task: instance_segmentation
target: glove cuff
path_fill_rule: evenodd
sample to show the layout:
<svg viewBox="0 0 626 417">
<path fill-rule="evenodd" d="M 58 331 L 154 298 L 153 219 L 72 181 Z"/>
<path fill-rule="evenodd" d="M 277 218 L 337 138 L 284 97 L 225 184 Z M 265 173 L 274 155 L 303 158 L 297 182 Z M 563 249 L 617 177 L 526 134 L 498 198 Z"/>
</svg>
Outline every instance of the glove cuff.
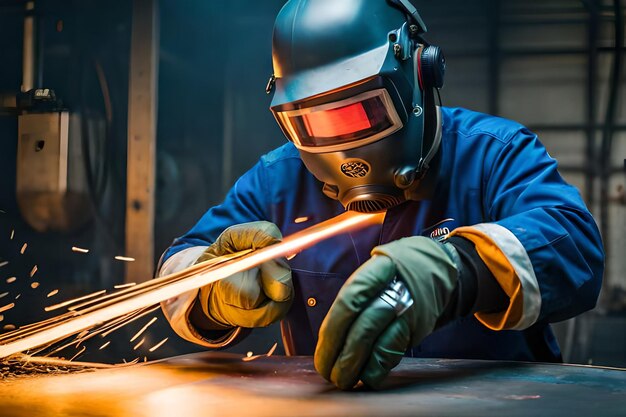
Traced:
<svg viewBox="0 0 626 417">
<path fill-rule="evenodd" d="M 509 299 L 491 272 L 487 267 L 478 254 L 473 243 L 469 240 L 459 236 L 453 236 L 445 241 L 444 247 L 453 248 L 455 255 L 453 259 L 457 264 L 459 272 L 459 282 L 451 301 L 446 309 L 446 314 L 452 318 L 462 317 L 479 312 L 492 312 L 503 311 L 508 307 Z"/>
</svg>

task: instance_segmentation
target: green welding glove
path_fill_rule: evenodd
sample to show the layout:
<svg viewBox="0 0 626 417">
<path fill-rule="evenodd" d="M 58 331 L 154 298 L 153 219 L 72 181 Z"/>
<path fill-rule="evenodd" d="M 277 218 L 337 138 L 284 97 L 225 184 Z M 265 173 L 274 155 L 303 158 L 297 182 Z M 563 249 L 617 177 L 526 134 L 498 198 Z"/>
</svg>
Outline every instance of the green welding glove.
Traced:
<svg viewBox="0 0 626 417">
<path fill-rule="evenodd" d="M 451 298 L 457 284 L 459 272 L 458 254 L 451 244 L 443 244 L 426 237 L 416 236 L 402 239 L 374 248 L 370 259 L 354 272 L 342 287 L 321 326 L 314 358 L 315 368 L 322 376 L 342 389 L 350 389 L 361 380 L 367 386 L 377 389 L 392 368 L 398 364 L 408 348 L 418 345 L 422 339 L 431 333 Z M 395 277 L 405 284 L 414 302 L 405 312 L 397 317 L 396 311 L 384 302 L 375 302 Z"/>
<path fill-rule="evenodd" d="M 260 266 L 236 274 L 201 288 L 199 295 L 199 300 L 205 321 L 201 326 L 206 329 L 220 330 L 235 327 L 255 328 L 267 326 L 285 316 L 291 306 L 294 294 L 290 268 L 283 259 L 267 261 Z M 200 262 L 248 249 L 259 249 L 278 242 L 283 238 L 277 226 L 264 220 L 232 226 L 225 230 L 212 245 L 207 248 L 196 262 Z"/>
</svg>

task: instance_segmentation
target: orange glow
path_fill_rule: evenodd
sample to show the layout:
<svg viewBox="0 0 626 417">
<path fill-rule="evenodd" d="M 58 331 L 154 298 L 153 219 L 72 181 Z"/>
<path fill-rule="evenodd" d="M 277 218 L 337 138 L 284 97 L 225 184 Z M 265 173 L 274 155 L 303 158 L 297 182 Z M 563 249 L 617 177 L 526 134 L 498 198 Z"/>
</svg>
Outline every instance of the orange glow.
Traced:
<svg viewBox="0 0 626 417">
<path fill-rule="evenodd" d="M 59 323 L 53 322 L 44 326 L 33 326 L 33 332 L 27 332 L 21 337 L 15 337 L 11 334 L 2 335 L 7 341 L 0 346 L 0 358 L 16 353 L 51 343 L 95 326 L 148 307 L 242 271 L 250 269 L 267 261 L 299 252 L 321 241 L 339 234 L 361 229 L 376 224 L 381 224 L 384 219 L 384 212 L 368 213 L 347 212 L 288 236 L 281 242 L 237 257 L 238 254 L 222 257 L 223 262 L 219 262 L 219 258 L 196 264 L 176 273 L 142 283 L 121 291 L 119 296 L 107 300 L 82 310 L 75 310 L 59 319 Z M 156 350 L 165 340 L 150 349 Z"/>
<path fill-rule="evenodd" d="M 367 114 L 361 102 L 333 109 L 308 113 L 302 115 L 309 136 L 316 137 L 335 137 L 355 133 L 370 128 L 371 124 Z"/>
</svg>

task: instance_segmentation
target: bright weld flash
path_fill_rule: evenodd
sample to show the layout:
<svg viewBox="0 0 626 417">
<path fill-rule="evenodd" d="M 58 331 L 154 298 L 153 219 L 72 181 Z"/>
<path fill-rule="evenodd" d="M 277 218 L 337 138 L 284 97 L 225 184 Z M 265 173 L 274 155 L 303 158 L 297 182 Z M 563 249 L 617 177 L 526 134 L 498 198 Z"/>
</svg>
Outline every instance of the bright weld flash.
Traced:
<svg viewBox="0 0 626 417">
<path fill-rule="evenodd" d="M 0 358 L 53 342 L 137 310 L 151 306 L 245 270 L 250 269 L 267 261 L 299 252 L 321 241 L 339 234 L 361 229 L 373 225 L 382 223 L 385 213 L 368 213 L 346 212 L 336 217 L 310 227 L 287 237 L 281 242 L 249 253 L 238 258 L 232 259 L 216 265 L 209 262 L 196 264 L 182 271 L 135 286 L 137 294 L 125 295 L 119 300 L 109 300 L 84 311 L 76 311 L 77 315 L 61 323 L 51 325 L 35 333 L 0 346 Z M 147 286 L 154 286 L 155 282 L 163 284 L 155 288 L 143 289 Z M 159 344 L 151 349 L 158 348 Z"/>
</svg>

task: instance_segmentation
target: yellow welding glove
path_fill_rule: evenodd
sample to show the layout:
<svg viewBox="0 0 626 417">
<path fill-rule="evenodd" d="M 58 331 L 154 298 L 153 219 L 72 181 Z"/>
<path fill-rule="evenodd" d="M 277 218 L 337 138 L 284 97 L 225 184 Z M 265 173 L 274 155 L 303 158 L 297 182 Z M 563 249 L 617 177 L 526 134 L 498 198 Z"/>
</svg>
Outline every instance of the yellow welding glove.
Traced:
<svg viewBox="0 0 626 417">
<path fill-rule="evenodd" d="M 450 244 L 443 244 L 426 237 L 416 236 L 398 240 L 373 249 L 371 258 L 352 274 L 341 289 L 321 326 L 314 358 L 315 368 L 322 376 L 342 389 L 351 389 L 359 380 L 371 387 L 378 387 L 390 370 L 398 364 L 407 349 L 420 343 L 422 339 L 433 331 L 438 320 L 442 315 L 457 285 L 458 267 L 455 261 L 458 255 Z M 401 314 L 379 298 L 395 279 L 402 280 L 414 303 Z"/>
<path fill-rule="evenodd" d="M 219 330 L 235 327 L 253 328 L 266 326 L 284 317 L 291 306 L 294 294 L 290 268 L 282 258 L 266 262 L 257 267 L 233 275 L 201 288 L 199 294 L 199 300 L 206 323 L 193 323 L 205 329 Z M 212 245 L 207 248 L 196 262 L 200 262 L 248 249 L 259 249 L 278 242 L 283 238 L 277 226 L 264 220 L 232 226 L 225 230 Z"/>
</svg>

